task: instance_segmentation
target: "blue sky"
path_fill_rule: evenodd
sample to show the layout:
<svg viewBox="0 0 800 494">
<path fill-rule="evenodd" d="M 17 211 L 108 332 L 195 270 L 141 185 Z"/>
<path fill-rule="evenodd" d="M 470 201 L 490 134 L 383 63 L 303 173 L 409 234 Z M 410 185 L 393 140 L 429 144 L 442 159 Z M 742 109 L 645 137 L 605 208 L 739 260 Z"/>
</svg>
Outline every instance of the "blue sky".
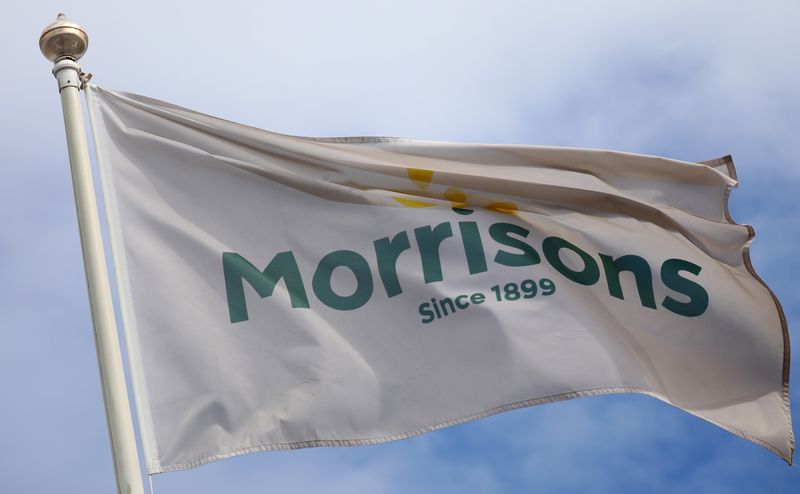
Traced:
<svg viewBox="0 0 800 494">
<path fill-rule="evenodd" d="M 36 43 L 41 30 L 61 10 L 88 29 L 92 43 L 82 65 L 100 86 L 135 92 L 268 130 L 305 135 L 392 135 L 440 140 L 598 147 L 697 161 L 733 154 L 741 182 L 730 203 L 735 220 L 756 226 L 752 262 L 783 303 L 793 341 L 799 341 L 800 293 L 796 289 L 800 232 L 796 201 L 800 188 L 800 163 L 794 151 L 800 122 L 800 39 L 796 34 L 800 5 L 795 1 L 666 1 L 464 2 L 415 1 L 263 2 L 145 1 L 133 3 L 67 1 L 15 3 L 4 8 L 7 35 L 5 94 L 0 100 L 0 142 L 5 164 L 0 185 L 0 359 L 0 492 L 112 492 L 114 481 L 97 372 L 56 82 Z M 800 468 L 790 467 L 769 452 L 655 400 L 639 396 L 606 396 L 570 401 L 508 413 L 404 441 L 368 447 L 253 454 L 154 478 L 156 492 L 418 492 L 705 492 L 796 492 L 800 487 Z M 799 370 L 792 368 L 792 404 L 797 424 Z"/>
</svg>

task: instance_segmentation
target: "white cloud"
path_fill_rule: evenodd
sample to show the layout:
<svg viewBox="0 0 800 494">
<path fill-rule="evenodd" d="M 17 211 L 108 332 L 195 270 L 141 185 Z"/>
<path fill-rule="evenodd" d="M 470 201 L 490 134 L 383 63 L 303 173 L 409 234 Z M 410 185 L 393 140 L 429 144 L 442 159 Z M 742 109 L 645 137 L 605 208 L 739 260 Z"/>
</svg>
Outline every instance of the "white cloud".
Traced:
<svg viewBox="0 0 800 494">
<path fill-rule="evenodd" d="M 73 1 L 67 13 L 88 28 L 92 42 L 84 66 L 102 86 L 133 91 L 271 130 L 305 134 L 392 134 L 419 138 L 607 147 L 698 160 L 733 152 L 744 185 L 733 196 L 735 217 L 755 224 L 759 235 L 752 251 L 757 268 L 783 298 L 794 329 L 797 315 L 795 246 L 800 231 L 794 203 L 800 166 L 794 152 L 800 105 L 800 38 L 795 34 L 800 5 L 795 1 L 736 2 L 720 1 L 421 2 L 286 2 L 138 2 L 134 5 Z M 0 144 L 4 152 L 0 197 L 0 273 L 0 385 L 5 397 L 0 416 L 6 426 L 0 436 L 0 492 L 101 491 L 113 483 L 77 239 L 58 99 L 48 65 L 38 54 L 35 38 L 63 5 L 49 1 L 9 6 L 6 94 L 0 101 Z M 253 455 L 156 478 L 156 492 L 497 492 L 541 490 L 608 492 L 639 490 L 659 492 L 778 491 L 798 482 L 797 472 L 749 444 L 645 398 L 603 398 L 551 405 L 514 413 L 407 441 L 377 447 Z"/>
</svg>

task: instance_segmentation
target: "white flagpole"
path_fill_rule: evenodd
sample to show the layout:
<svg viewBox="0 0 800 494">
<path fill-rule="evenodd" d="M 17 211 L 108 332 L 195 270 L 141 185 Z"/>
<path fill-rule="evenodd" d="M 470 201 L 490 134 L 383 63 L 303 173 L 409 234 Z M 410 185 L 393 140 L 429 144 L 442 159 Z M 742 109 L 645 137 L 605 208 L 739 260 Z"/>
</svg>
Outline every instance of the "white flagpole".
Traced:
<svg viewBox="0 0 800 494">
<path fill-rule="evenodd" d="M 88 36 L 81 26 L 67 20 L 63 14 L 59 14 L 57 20 L 45 28 L 40 38 L 40 48 L 46 58 L 55 63 L 53 73 L 57 80 L 61 98 L 82 248 L 103 394 L 117 484 L 119 494 L 144 494 L 143 485 L 115 319 L 91 168 L 79 94 L 82 84 L 82 74 L 77 63 L 88 47 Z"/>
</svg>

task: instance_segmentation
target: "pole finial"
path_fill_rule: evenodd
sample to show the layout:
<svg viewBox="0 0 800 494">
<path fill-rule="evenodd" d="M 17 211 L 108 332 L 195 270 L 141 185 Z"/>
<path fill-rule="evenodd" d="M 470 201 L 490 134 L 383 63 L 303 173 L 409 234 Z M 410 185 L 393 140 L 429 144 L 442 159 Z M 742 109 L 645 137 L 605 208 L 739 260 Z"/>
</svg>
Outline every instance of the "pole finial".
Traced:
<svg viewBox="0 0 800 494">
<path fill-rule="evenodd" d="M 59 13 L 56 20 L 45 28 L 40 36 L 39 43 L 40 49 L 44 56 L 52 62 L 56 62 L 58 59 L 67 58 L 78 60 L 84 55 L 88 48 L 88 35 L 84 29 L 78 24 L 68 20 L 63 13 Z"/>
</svg>

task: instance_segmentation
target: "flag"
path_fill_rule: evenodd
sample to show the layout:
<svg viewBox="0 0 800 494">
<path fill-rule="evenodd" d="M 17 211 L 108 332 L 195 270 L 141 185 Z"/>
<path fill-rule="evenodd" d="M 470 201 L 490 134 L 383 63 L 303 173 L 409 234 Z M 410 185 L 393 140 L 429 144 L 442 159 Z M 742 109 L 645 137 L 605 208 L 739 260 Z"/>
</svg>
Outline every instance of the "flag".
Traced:
<svg viewBox="0 0 800 494">
<path fill-rule="evenodd" d="M 578 397 L 615 393 L 640 393 L 662 400 L 760 445 L 791 462 L 793 439 L 788 397 L 789 347 L 786 323 L 778 301 L 753 270 L 747 252 L 754 230 L 734 222 L 727 211 L 728 194 L 738 184 L 730 157 L 699 163 L 609 151 L 510 145 L 459 144 L 388 138 L 313 138 L 282 135 L 233 123 L 141 96 L 91 87 L 87 91 L 147 471 L 151 474 L 186 468 L 244 453 L 318 446 L 364 445 L 404 438 L 504 411 Z"/>
</svg>

